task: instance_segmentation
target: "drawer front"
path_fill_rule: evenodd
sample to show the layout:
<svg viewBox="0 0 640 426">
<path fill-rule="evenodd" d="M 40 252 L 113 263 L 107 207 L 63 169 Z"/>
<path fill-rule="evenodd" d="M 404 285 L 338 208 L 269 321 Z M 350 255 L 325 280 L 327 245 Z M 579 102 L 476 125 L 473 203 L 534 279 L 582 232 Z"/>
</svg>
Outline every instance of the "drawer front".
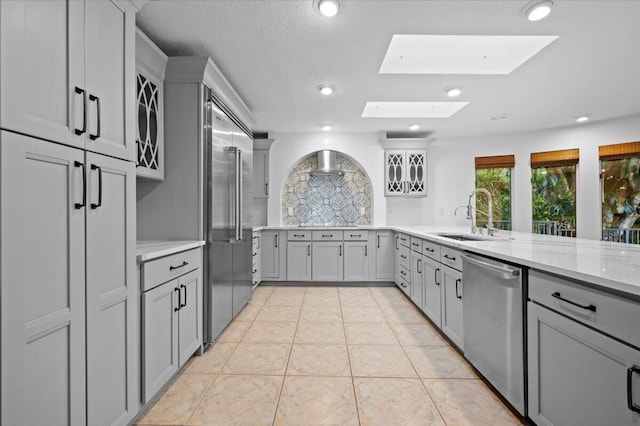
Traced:
<svg viewBox="0 0 640 426">
<path fill-rule="evenodd" d="M 401 246 L 410 247 L 410 236 L 406 234 L 400 233 L 397 234 L 397 235 L 399 239 L 399 242 Z"/>
<path fill-rule="evenodd" d="M 399 261 L 400 265 L 408 269 L 410 268 L 410 249 L 407 247 L 401 246 L 399 250 Z"/>
<path fill-rule="evenodd" d="M 358 230 L 356 231 L 344 231 L 344 241 L 367 241 L 369 236 L 369 231 L 366 231 Z"/>
<path fill-rule="evenodd" d="M 640 348 L 640 328 L 637 321 L 640 317 L 640 303 L 615 295 L 534 270 L 529 270 L 529 298 L 551 309 L 575 319 L 580 322 L 609 334 L 633 345 Z M 575 306 L 571 302 L 575 303 L 584 307 Z"/>
<path fill-rule="evenodd" d="M 403 280 L 407 287 L 409 287 L 410 277 L 410 270 L 407 269 L 403 267 L 401 267 L 400 270 L 400 274 L 401 280 Z"/>
<path fill-rule="evenodd" d="M 441 251 L 441 255 L 440 259 L 441 263 L 445 264 L 459 271 L 462 271 L 462 265 L 461 252 L 455 249 L 450 248 L 445 246 L 441 246 L 440 253 Z"/>
<path fill-rule="evenodd" d="M 254 232 L 252 238 L 253 253 L 260 249 L 261 245 L 261 234 L 258 232 Z"/>
<path fill-rule="evenodd" d="M 287 234 L 287 239 L 290 241 L 310 241 L 311 239 L 311 231 L 288 231 Z"/>
<path fill-rule="evenodd" d="M 425 240 L 423 240 L 423 253 L 424 255 L 437 261 L 440 261 L 441 255 L 441 246 L 438 244 Z"/>
<path fill-rule="evenodd" d="M 417 237 L 412 236 L 410 239 L 410 249 L 419 253 L 422 253 L 423 241 L 423 240 Z"/>
<path fill-rule="evenodd" d="M 313 230 L 312 237 L 313 241 L 343 241 L 343 231 L 329 230 Z"/>
<path fill-rule="evenodd" d="M 201 267 L 201 249 L 193 249 L 187 251 L 178 253 L 158 259 L 146 262 L 142 264 L 142 276 L 141 291 L 147 291 L 163 283 L 193 270 Z"/>
</svg>

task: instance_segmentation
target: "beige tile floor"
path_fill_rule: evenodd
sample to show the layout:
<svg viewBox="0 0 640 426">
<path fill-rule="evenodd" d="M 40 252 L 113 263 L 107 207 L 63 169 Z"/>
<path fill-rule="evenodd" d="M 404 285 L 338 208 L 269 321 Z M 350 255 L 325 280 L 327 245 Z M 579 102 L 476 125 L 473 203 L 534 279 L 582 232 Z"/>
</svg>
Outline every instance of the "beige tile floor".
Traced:
<svg viewBox="0 0 640 426">
<path fill-rule="evenodd" d="M 478 379 L 467 363 L 430 324 L 398 289 L 390 287 L 259 287 L 250 302 L 204 355 L 193 357 L 174 382 L 157 402 L 139 421 L 139 425 L 303 425 L 312 424 L 371 425 L 503 425 L 521 424 L 482 381 Z"/>
</svg>

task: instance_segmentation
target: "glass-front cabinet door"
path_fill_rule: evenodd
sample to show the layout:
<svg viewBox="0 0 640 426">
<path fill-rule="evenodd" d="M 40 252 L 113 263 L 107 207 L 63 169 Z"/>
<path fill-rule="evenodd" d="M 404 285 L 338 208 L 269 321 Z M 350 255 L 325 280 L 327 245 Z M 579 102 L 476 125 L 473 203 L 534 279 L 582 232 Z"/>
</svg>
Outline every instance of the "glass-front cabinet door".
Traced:
<svg viewBox="0 0 640 426">
<path fill-rule="evenodd" d="M 137 127 L 136 141 L 137 149 L 137 176 L 152 179 L 163 180 L 164 176 L 163 142 L 163 134 L 162 115 L 160 109 L 160 101 L 162 82 L 154 79 L 151 75 L 137 72 Z"/>
<path fill-rule="evenodd" d="M 385 196 L 426 196 L 426 151 L 420 150 L 390 150 L 385 152 Z"/>
</svg>

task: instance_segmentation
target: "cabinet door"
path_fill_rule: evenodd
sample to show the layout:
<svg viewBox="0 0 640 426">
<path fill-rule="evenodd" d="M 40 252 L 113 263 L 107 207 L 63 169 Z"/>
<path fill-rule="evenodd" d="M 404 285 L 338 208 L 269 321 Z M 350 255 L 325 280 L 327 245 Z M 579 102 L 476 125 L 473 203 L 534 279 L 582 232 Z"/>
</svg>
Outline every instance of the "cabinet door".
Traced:
<svg viewBox="0 0 640 426">
<path fill-rule="evenodd" d="M 441 264 L 430 258 L 423 255 L 423 300 L 422 311 L 439 327 L 441 327 L 441 287 L 440 283 L 441 279 Z"/>
<path fill-rule="evenodd" d="M 197 269 L 182 276 L 178 280 L 180 295 L 179 299 L 180 305 L 178 313 L 179 318 L 178 327 L 179 367 L 182 367 L 185 363 L 202 344 L 202 311 L 203 307 L 201 269 Z"/>
<path fill-rule="evenodd" d="M 85 6 L 85 67 L 86 89 L 88 93 L 88 103 L 87 107 L 88 123 L 86 146 L 88 150 L 132 161 L 135 161 L 135 129 L 134 125 L 135 109 L 135 11 L 130 3 L 122 0 L 106 0 L 104 1 L 86 1 Z"/>
<path fill-rule="evenodd" d="M 0 1 L 0 94 L 0 127 L 6 129 L 80 148 L 84 147 L 83 120 L 83 95 L 81 91 L 84 87 L 84 1 L 55 1 L 43 0 L 39 1 Z M 81 92 L 76 94 L 76 87 Z"/>
<path fill-rule="evenodd" d="M 89 424 L 110 424 L 127 422 L 136 414 L 137 342 L 138 324 L 136 320 L 138 313 L 137 289 L 135 274 L 135 168 L 134 163 L 86 152 L 87 170 L 86 245 L 87 309 L 87 402 Z"/>
<path fill-rule="evenodd" d="M 312 281 L 329 281 L 331 282 L 343 280 L 343 242 L 334 241 L 312 242 Z"/>
<path fill-rule="evenodd" d="M 269 192 L 269 151 L 255 150 L 254 153 L 254 198 L 268 198 Z"/>
<path fill-rule="evenodd" d="M 400 246 L 399 241 L 400 236 L 396 233 L 394 233 L 394 277 L 394 281 L 396 285 L 400 286 L 401 280 L 401 276 L 400 272 L 402 269 L 402 262 Z"/>
<path fill-rule="evenodd" d="M 280 279 L 280 269 L 279 246 L 280 244 L 278 231 L 262 231 L 261 247 L 262 249 L 262 279 Z"/>
<path fill-rule="evenodd" d="M 394 246 L 395 240 L 392 232 L 385 231 L 383 232 L 376 232 L 376 279 L 381 280 L 394 280 Z"/>
<path fill-rule="evenodd" d="M 398 151 L 392 150 L 390 151 L 385 151 L 385 196 L 401 196 L 405 194 L 405 166 L 406 162 L 405 151 Z"/>
<path fill-rule="evenodd" d="M 528 356 L 529 416 L 537 425 L 640 425 L 640 413 L 632 411 L 627 404 L 630 396 L 632 404 L 640 405 L 640 375 L 630 368 L 640 365 L 640 352 L 581 324 L 534 303 L 528 302 Z"/>
<path fill-rule="evenodd" d="M 369 246 L 367 241 L 344 241 L 344 281 L 365 281 L 369 279 Z"/>
<path fill-rule="evenodd" d="M 410 297 L 416 306 L 421 307 L 422 305 L 423 275 L 424 269 L 423 262 L 423 258 L 422 254 L 411 250 L 411 274 L 410 291 L 409 293 Z"/>
<path fill-rule="evenodd" d="M 0 257 L 0 345 L 2 352 L 0 369 L 2 373 L 0 423 L 4 425 L 81 425 L 86 423 L 85 374 L 85 260 L 84 236 L 85 208 L 74 205 L 82 202 L 82 169 L 74 165 L 83 163 L 83 151 L 7 132 L 0 132 Z"/>
<path fill-rule="evenodd" d="M 463 349 L 463 292 L 462 273 L 445 265 L 442 265 L 441 275 L 442 279 L 441 302 L 441 330 L 461 349 Z"/>
<path fill-rule="evenodd" d="M 143 331 L 142 348 L 142 363 L 143 399 L 144 403 L 148 402 L 179 369 L 178 334 L 178 297 L 179 289 L 178 278 L 168 282 L 142 294 L 142 327 Z"/>
<path fill-rule="evenodd" d="M 311 280 L 311 260 L 312 256 L 311 249 L 311 242 L 297 241 L 291 241 L 287 243 L 287 281 L 307 281 Z"/>
<path fill-rule="evenodd" d="M 136 172 L 139 177 L 157 180 L 164 180 L 164 146 L 162 97 L 163 85 L 161 80 L 145 70 L 142 66 L 138 65 L 136 76 L 136 107 L 137 111 L 136 130 Z"/>
<path fill-rule="evenodd" d="M 405 178 L 406 182 L 406 195 L 411 196 L 425 196 L 427 192 L 426 189 L 426 151 L 418 151 L 412 150 L 406 152 Z"/>
</svg>

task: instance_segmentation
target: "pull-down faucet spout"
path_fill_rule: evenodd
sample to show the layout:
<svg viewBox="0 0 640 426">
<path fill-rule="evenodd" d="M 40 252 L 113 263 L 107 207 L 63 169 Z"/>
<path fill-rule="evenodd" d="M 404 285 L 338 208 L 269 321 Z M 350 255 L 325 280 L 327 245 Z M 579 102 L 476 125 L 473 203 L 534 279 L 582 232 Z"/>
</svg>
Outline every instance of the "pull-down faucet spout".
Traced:
<svg viewBox="0 0 640 426">
<path fill-rule="evenodd" d="M 477 188 L 472 192 L 470 193 L 467 206 L 467 219 L 470 219 L 472 221 L 471 228 L 471 232 L 475 234 L 476 228 L 474 224 L 472 212 L 473 211 L 472 200 L 473 196 L 479 192 L 485 194 L 488 200 L 488 212 L 486 213 L 488 220 L 486 227 L 489 235 L 493 235 L 496 230 L 493 223 L 492 199 L 492 195 L 487 189 L 483 188 Z M 484 212 L 480 212 L 484 214 Z"/>
</svg>

